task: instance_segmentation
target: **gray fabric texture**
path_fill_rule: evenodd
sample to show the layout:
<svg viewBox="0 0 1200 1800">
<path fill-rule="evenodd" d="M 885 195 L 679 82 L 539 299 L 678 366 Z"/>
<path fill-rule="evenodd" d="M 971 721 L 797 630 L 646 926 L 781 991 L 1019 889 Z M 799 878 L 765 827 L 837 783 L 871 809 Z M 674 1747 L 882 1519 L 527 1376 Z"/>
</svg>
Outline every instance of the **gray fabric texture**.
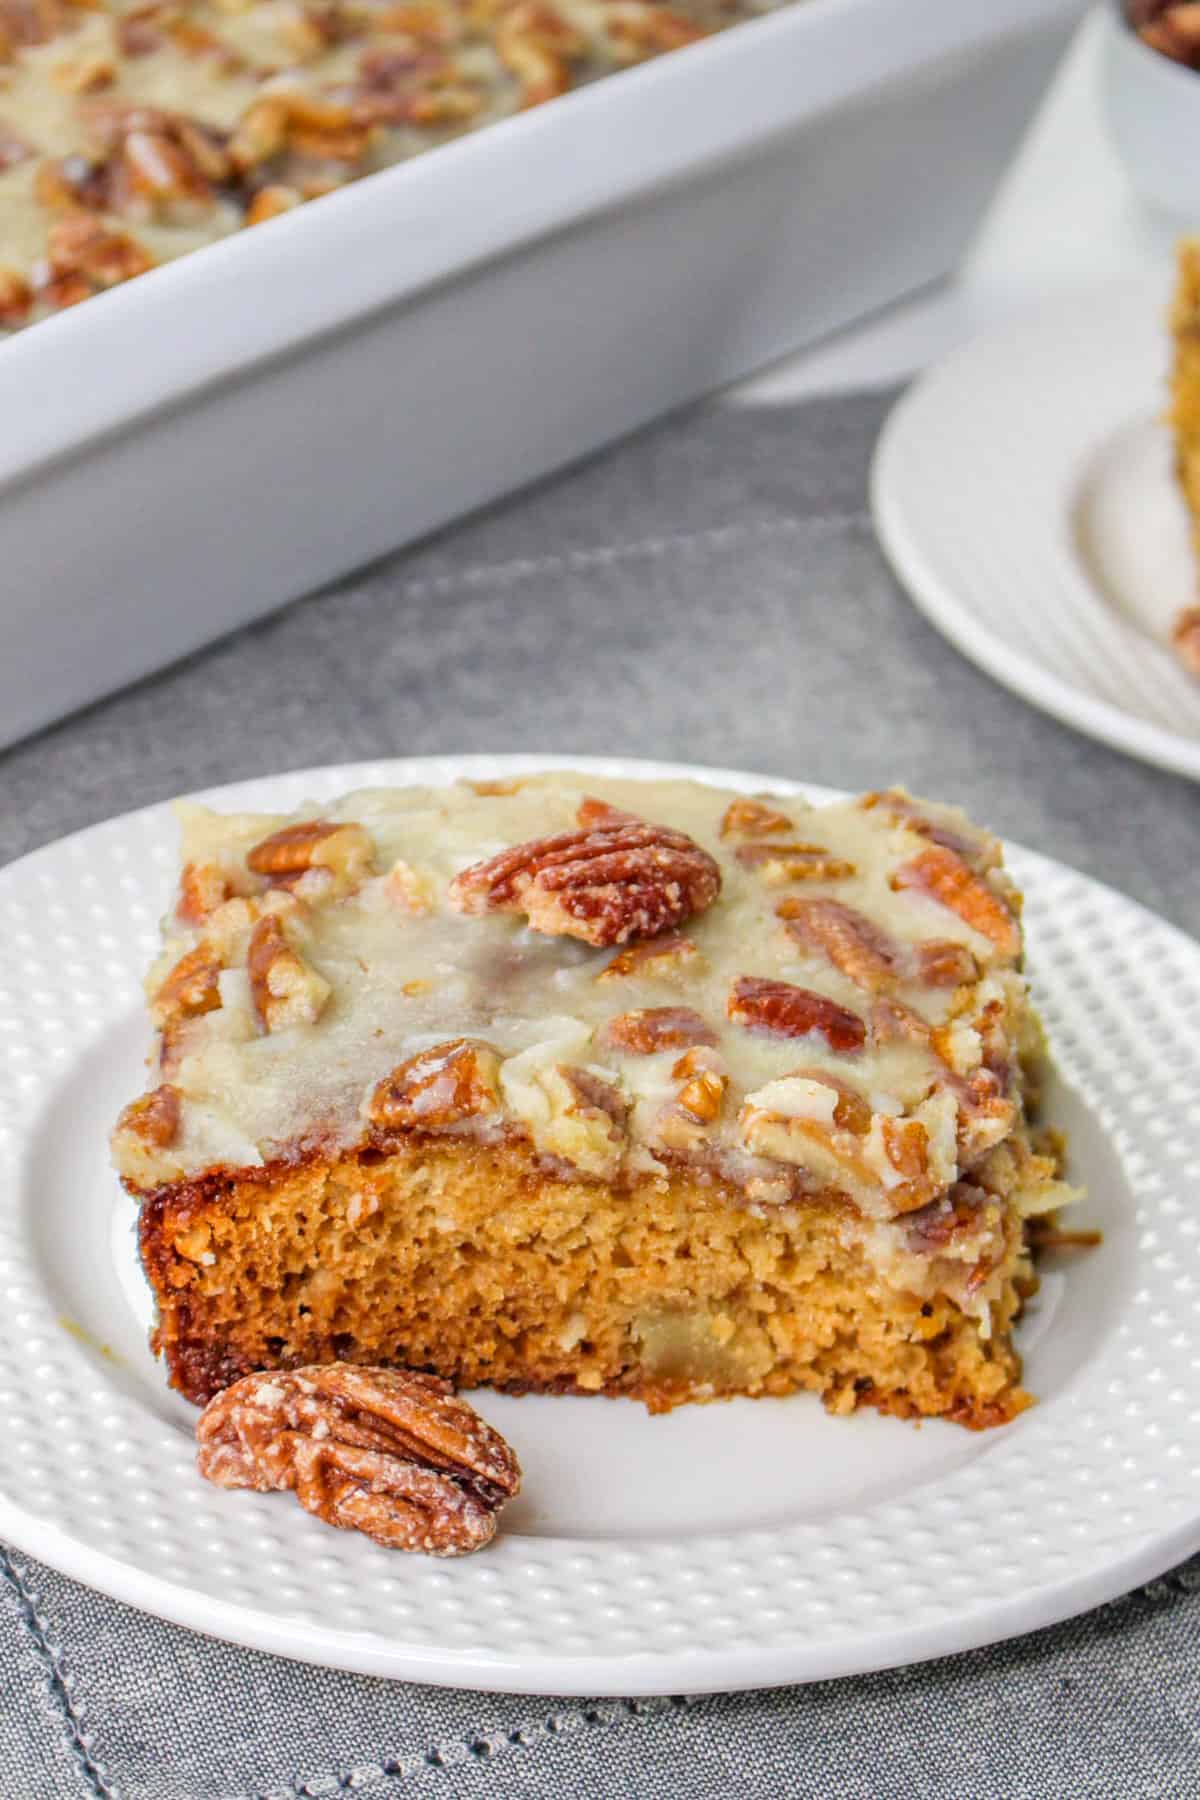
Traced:
<svg viewBox="0 0 1200 1800">
<path fill-rule="evenodd" d="M 315 597 L 0 756 L 0 861 L 117 811 L 198 786 L 269 770 L 392 754 L 528 749 L 686 758 L 857 788 L 894 781 L 958 800 L 997 829 L 1121 887 L 1188 930 L 1200 934 L 1196 787 L 1081 739 L 981 676 L 926 625 L 887 573 L 865 511 L 866 465 L 887 397 L 863 396 L 772 411 L 699 408 Z M 0 1796 L 119 1796 L 121 1800 L 239 1800 L 276 1795 L 680 1797 L 699 1796 L 1180 1796 L 1200 1794 L 1200 1561 L 1080 1620 L 995 1648 L 918 1667 L 802 1689 L 698 1699 L 595 1703 L 443 1692 L 317 1670 L 227 1647 L 135 1614 L 14 1553 L 0 1560 Z"/>
</svg>

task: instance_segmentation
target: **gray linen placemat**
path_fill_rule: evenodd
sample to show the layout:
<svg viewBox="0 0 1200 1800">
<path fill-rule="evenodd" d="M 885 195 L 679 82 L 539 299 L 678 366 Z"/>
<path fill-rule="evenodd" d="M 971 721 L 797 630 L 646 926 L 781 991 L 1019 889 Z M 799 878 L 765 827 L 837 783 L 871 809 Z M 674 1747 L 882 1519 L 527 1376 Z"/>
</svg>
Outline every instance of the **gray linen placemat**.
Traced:
<svg viewBox="0 0 1200 1800">
<path fill-rule="evenodd" d="M 891 580 L 874 544 L 864 504 L 867 460 L 886 400 L 869 395 L 768 412 L 710 408 L 689 412 L 0 756 L 0 861 L 111 813 L 186 789 L 268 770 L 391 754 L 518 749 L 637 754 L 737 765 L 854 788 L 893 781 L 958 799 L 996 828 L 1113 883 L 1199 934 L 1198 789 L 1076 737 L 982 677 L 928 628 Z M 132 1613 L 13 1553 L 0 1563 L 0 1797 L 120 1796 L 122 1800 L 239 1800 L 279 1795 L 715 1796 L 1183 1796 L 1200 1794 L 1200 1560 L 1085 1618 L 996 1648 L 915 1668 L 800 1689 L 693 1700 L 586 1703 L 427 1690 L 316 1670 L 224 1646 Z"/>
</svg>

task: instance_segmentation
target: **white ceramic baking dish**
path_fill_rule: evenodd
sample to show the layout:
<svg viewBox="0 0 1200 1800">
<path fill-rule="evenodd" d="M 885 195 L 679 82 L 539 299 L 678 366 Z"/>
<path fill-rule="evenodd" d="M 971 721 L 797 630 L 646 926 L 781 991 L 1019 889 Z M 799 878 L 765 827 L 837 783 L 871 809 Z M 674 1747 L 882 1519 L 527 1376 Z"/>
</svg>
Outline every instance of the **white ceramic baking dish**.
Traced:
<svg viewBox="0 0 1200 1800">
<path fill-rule="evenodd" d="M 439 524 L 944 273 L 957 259 L 1080 10 L 1081 0 L 801 0 L 796 4 L 484 130 L 165 267 L 0 343 L 0 741 L 8 741 Z"/>
</svg>

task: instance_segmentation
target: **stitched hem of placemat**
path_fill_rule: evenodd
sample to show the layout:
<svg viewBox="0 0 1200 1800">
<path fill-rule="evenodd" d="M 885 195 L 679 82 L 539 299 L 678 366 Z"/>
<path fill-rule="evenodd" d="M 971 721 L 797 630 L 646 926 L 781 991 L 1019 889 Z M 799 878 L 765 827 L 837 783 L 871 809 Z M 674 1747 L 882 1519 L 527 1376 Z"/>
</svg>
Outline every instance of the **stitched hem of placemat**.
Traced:
<svg viewBox="0 0 1200 1800">
<path fill-rule="evenodd" d="M 4 1550 L 0 1548 L 0 1576 L 13 1594 L 21 1623 L 46 1671 L 47 1684 L 53 1704 L 59 1716 L 70 1757 L 79 1771 L 88 1790 L 99 1800 L 121 1800 L 120 1791 L 91 1753 L 91 1737 L 86 1727 L 86 1710 L 77 1693 L 75 1680 L 41 1610 L 36 1590 Z"/>
<path fill-rule="evenodd" d="M 551 1742 L 581 1732 L 612 1727 L 650 1715 L 683 1710 L 695 1703 L 690 1696 L 618 1700 L 557 1713 L 523 1723 L 505 1732 L 477 1733 L 433 1744 L 411 1755 L 356 1765 L 343 1771 L 295 1779 L 288 1787 L 249 1791 L 226 1800 L 324 1800 L 328 1796 L 349 1792 L 369 1780 L 405 1781 L 426 1770 L 446 1771 L 527 1749 L 538 1749 Z"/>
<path fill-rule="evenodd" d="M 400 594 L 406 598 L 429 597 L 483 585 L 513 583 L 542 574 L 575 572 L 640 558 L 652 558 L 677 550 L 711 551 L 724 549 L 762 538 L 851 529 L 870 522 L 866 509 L 801 518 L 791 517 L 735 522 L 638 540 L 585 547 L 548 556 L 479 563 L 436 576 L 417 577 L 400 585 Z"/>
</svg>

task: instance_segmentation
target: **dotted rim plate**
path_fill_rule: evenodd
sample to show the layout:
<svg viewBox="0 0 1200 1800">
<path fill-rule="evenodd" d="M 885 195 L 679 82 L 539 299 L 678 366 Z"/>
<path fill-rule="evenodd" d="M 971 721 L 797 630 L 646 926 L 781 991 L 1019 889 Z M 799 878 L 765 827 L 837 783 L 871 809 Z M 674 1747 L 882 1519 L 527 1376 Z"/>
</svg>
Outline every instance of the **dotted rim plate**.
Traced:
<svg viewBox="0 0 1200 1800">
<path fill-rule="evenodd" d="M 1185 672 L 1170 650 L 1111 603 L 1079 547 L 1079 508 L 1096 459 L 1132 424 L 1162 412 L 1166 398 L 1166 291 L 1162 280 L 1121 285 L 1048 307 L 1034 317 L 984 334 L 947 356 L 913 385 L 892 410 L 879 438 L 871 471 L 871 509 L 880 541 L 899 579 L 925 616 L 960 652 L 1001 683 L 1068 725 L 1153 764 L 1200 780 L 1200 684 Z M 1183 592 L 1191 592 L 1191 567 L 1184 574 Z"/>
<path fill-rule="evenodd" d="M 948 1425 L 829 1419 L 811 1397 L 686 1409 L 658 1422 L 624 1401 L 503 1401 L 563 1426 L 562 1456 L 580 1454 L 579 1408 L 590 1439 L 659 1432 L 679 1419 L 710 1448 L 669 1478 L 689 1495 L 738 1490 L 770 1492 L 775 1514 L 719 1530 L 663 1528 L 662 1467 L 655 1525 L 640 1525 L 637 1458 L 612 1471 L 623 1513 L 606 1532 L 506 1529 L 487 1553 L 452 1563 L 395 1555 L 310 1519 L 286 1497 L 223 1494 L 198 1480 L 182 1407 L 147 1358 L 142 1377 L 63 1317 L 63 1292 L 121 1292 L 94 1246 L 116 1191 L 85 1098 L 103 1079 L 115 1031 L 129 1033 L 175 858 L 170 810 L 159 805 L 89 829 L 0 870 L 0 920 L 10 952 L 0 979 L 0 1362 L 6 1430 L 0 1438 L 0 1534 L 68 1575 L 147 1611 L 237 1643 L 364 1673 L 517 1692 L 627 1695 L 725 1690 L 864 1672 L 976 1646 L 1061 1620 L 1153 1577 L 1200 1546 L 1200 1286 L 1191 1195 L 1200 1179 L 1200 946 L 1117 893 L 1025 850 L 1010 855 L 1026 893 L 1030 972 L 1061 1070 L 1061 1101 L 1107 1237 L 1102 1249 L 1046 1272 L 1037 1326 L 1025 1346 L 1040 1403 L 1007 1428 L 975 1437 Z M 476 756 L 358 764 L 241 782 L 204 795 L 222 806 L 283 809 L 370 783 L 429 783 L 562 765 L 606 775 L 695 776 L 735 788 L 800 792 L 798 784 L 724 771 L 600 758 Z M 746 1456 L 746 1423 L 806 1447 L 807 1492 L 772 1491 L 787 1458 Z M 873 1481 L 848 1497 L 821 1486 L 846 1446 L 869 1446 Z M 63 1156 L 87 1155 L 85 1179 L 70 1190 L 63 1229 Z M 62 1130 L 66 1094 L 83 1095 L 72 1132 Z"/>
</svg>

